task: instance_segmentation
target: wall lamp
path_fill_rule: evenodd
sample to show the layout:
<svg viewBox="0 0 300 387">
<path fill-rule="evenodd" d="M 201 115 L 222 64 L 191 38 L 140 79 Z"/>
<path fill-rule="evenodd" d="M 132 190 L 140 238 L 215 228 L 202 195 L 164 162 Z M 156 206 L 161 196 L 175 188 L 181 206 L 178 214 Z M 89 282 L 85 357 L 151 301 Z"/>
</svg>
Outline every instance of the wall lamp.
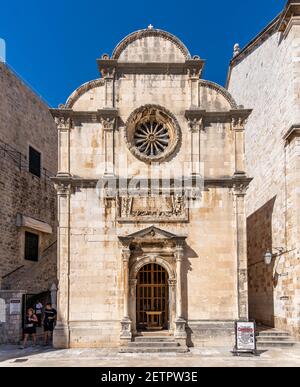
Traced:
<svg viewBox="0 0 300 387">
<path fill-rule="evenodd" d="M 266 265 L 270 265 L 272 263 L 272 259 L 282 255 L 286 252 L 284 248 L 281 247 L 277 248 L 275 247 L 274 249 L 278 251 L 274 254 L 269 250 L 268 249 L 264 256 L 264 260 Z"/>
</svg>

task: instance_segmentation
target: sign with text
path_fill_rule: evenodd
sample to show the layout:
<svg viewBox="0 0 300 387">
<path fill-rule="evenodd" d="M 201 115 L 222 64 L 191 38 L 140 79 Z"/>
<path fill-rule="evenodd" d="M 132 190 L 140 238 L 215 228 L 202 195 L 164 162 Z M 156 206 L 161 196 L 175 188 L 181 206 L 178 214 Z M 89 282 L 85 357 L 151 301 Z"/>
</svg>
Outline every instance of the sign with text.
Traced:
<svg viewBox="0 0 300 387">
<path fill-rule="evenodd" d="M 10 315 L 17 315 L 21 314 L 21 301 L 19 300 L 10 300 Z"/>
<path fill-rule="evenodd" d="M 255 322 L 247 322 L 237 321 L 236 324 L 236 351 L 247 352 L 255 352 L 256 350 L 256 331 Z"/>
</svg>

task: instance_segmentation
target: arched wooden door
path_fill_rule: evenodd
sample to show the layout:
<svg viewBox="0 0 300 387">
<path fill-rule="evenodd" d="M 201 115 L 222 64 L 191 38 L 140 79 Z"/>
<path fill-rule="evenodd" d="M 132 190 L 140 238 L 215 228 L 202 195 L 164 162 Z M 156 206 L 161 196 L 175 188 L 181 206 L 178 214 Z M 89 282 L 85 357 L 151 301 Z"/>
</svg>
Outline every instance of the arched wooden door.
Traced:
<svg viewBox="0 0 300 387">
<path fill-rule="evenodd" d="M 137 330 L 155 330 L 168 329 L 168 321 L 169 317 L 168 308 L 168 273 L 163 267 L 157 264 L 151 263 L 142 267 L 138 274 L 137 283 L 137 306 L 136 304 L 137 312 L 136 314 L 137 318 Z"/>
</svg>

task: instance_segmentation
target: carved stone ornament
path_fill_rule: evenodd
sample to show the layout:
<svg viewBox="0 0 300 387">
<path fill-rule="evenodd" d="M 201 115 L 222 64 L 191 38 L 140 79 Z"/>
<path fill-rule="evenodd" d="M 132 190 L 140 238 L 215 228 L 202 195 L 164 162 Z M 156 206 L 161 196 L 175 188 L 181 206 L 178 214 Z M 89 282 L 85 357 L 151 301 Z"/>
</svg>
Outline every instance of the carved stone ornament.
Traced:
<svg viewBox="0 0 300 387">
<path fill-rule="evenodd" d="M 119 221 L 129 222 L 133 222 L 137 220 L 149 222 L 158 222 L 187 221 L 188 217 L 187 208 L 184 197 L 179 195 L 172 195 L 169 197 L 158 196 L 150 197 L 128 197 L 130 196 L 119 197 L 118 202 L 118 207 Z"/>
<path fill-rule="evenodd" d="M 133 112 L 127 121 L 125 139 L 131 152 L 139 159 L 146 162 L 157 162 L 166 161 L 168 157 L 174 152 L 178 145 L 180 140 L 180 128 L 178 122 L 171 112 L 162 107 L 155 105 L 146 105 Z"/>
<path fill-rule="evenodd" d="M 200 118 L 192 118 L 188 119 L 188 123 L 191 131 L 194 132 L 198 132 L 203 129 L 203 117 L 198 117 Z"/>
<path fill-rule="evenodd" d="M 116 119 L 113 117 L 101 117 L 100 121 L 102 125 L 104 130 L 111 131 L 113 130 L 115 125 Z"/>
<path fill-rule="evenodd" d="M 123 318 L 125 319 L 121 320 L 121 336 L 120 334 L 121 339 L 130 340 L 132 336 L 131 329 L 131 324 L 132 324 L 130 319 L 128 318 Z"/>
<path fill-rule="evenodd" d="M 72 187 L 71 184 L 67 183 L 57 183 L 59 184 L 55 184 L 55 188 L 57 192 L 57 194 L 61 196 L 65 196 L 70 195 L 72 191 Z"/>
<path fill-rule="evenodd" d="M 247 122 L 247 118 L 245 117 L 233 117 L 232 120 L 232 129 L 235 130 L 244 130 L 244 128 Z"/>
<path fill-rule="evenodd" d="M 60 117 L 55 117 L 55 121 L 57 128 L 58 129 L 63 130 L 67 130 L 71 128 L 71 124 L 72 124 L 71 118 L 63 116 L 58 116 Z"/>
<path fill-rule="evenodd" d="M 236 183 L 238 184 L 234 184 L 233 188 L 233 192 L 235 195 L 239 195 L 242 196 L 246 195 L 246 192 L 248 188 L 248 184 L 240 183 Z"/>
</svg>

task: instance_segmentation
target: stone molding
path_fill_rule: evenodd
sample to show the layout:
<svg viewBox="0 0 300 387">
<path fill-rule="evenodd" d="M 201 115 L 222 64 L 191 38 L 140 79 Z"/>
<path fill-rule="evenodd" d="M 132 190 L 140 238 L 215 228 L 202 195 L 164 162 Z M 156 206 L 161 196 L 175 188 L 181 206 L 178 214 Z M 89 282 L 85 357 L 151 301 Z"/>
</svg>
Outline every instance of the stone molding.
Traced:
<svg viewBox="0 0 300 387">
<path fill-rule="evenodd" d="M 295 0 L 290 0 L 283 11 L 280 18 L 279 17 L 278 26 L 278 30 L 286 35 L 288 32 L 291 20 L 295 17 L 297 17 L 296 18 L 300 16 L 300 2 Z"/>
<path fill-rule="evenodd" d="M 168 274 L 169 280 L 170 281 L 174 282 L 174 286 L 176 283 L 176 277 L 175 273 L 173 269 L 167 260 L 162 257 L 156 255 L 156 256 L 152 258 L 149 255 L 145 255 L 139 259 L 131 265 L 130 270 L 130 281 L 134 281 L 131 283 L 136 284 L 137 276 L 142 267 L 150 263 L 155 263 L 161 266 L 166 270 Z"/>
<path fill-rule="evenodd" d="M 58 109 L 50 109 L 50 112 L 55 120 L 57 125 L 58 129 L 71 129 L 74 125 L 76 120 L 83 122 L 102 122 L 100 123 L 116 120 L 118 116 L 118 109 L 112 108 L 103 109 L 99 109 L 96 111 L 75 111 L 71 109 L 60 108 Z"/>
<path fill-rule="evenodd" d="M 292 139 L 294 139 L 296 137 L 300 137 L 300 124 L 294 124 L 287 130 L 283 136 L 283 139 L 287 145 Z"/>
<path fill-rule="evenodd" d="M 236 175 L 232 177 L 216 178 L 215 179 L 211 178 L 204 178 L 204 185 L 206 188 L 215 187 L 227 188 L 231 188 L 237 183 L 243 183 L 249 185 L 252 179 L 243 174 L 244 175 Z M 50 179 L 55 183 L 59 184 L 57 183 L 69 184 L 73 187 L 82 188 L 96 188 L 98 185 L 100 179 L 89 179 L 73 177 L 63 177 L 57 176 Z M 117 179 L 119 177 L 114 177 Z M 115 199 L 115 197 L 112 198 Z"/>
</svg>

